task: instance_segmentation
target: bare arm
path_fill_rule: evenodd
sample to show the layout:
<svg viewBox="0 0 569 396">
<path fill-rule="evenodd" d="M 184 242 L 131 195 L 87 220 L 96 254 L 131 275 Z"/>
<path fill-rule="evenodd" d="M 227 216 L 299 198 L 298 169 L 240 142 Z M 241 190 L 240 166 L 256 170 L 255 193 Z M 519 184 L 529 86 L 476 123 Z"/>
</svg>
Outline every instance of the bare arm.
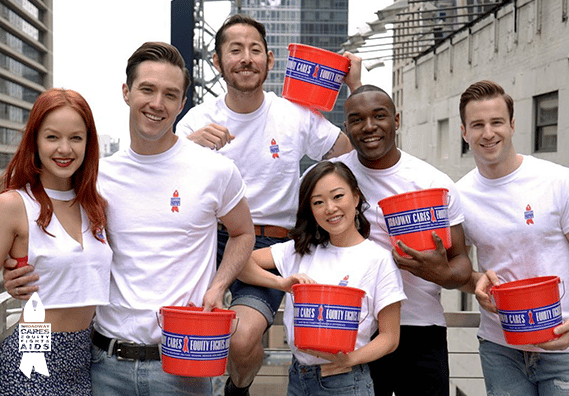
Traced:
<svg viewBox="0 0 569 396">
<path fill-rule="evenodd" d="M 349 152 L 353 149 L 351 144 L 346 134 L 340 132 L 336 141 L 332 147 L 321 159 L 324 160 L 337 157 L 341 155 Z"/>
<path fill-rule="evenodd" d="M 18 193 L 13 191 L 0 194 L 0 258 L 3 269 L 4 285 L 10 295 L 15 298 L 23 300 L 29 299 L 34 291 L 38 290 L 38 286 L 21 286 L 37 280 L 38 276 L 32 273 L 34 267 L 28 266 L 20 268 L 16 268 L 17 261 L 7 256 L 11 254 L 14 258 L 27 256 L 27 240 L 28 236 L 27 217 L 24 204 Z"/>
<path fill-rule="evenodd" d="M 250 258 L 245 265 L 238 278 L 243 282 L 254 285 L 281 290 L 287 292 L 291 292 L 293 284 L 302 283 L 317 283 L 305 274 L 294 274 L 285 278 L 274 274 L 267 270 L 276 268 L 270 247 L 253 251 Z"/>
<path fill-rule="evenodd" d="M 204 296 L 203 305 L 205 310 L 222 307 L 222 302 L 223 296 L 226 290 L 236 278 L 250 255 L 254 246 L 255 240 L 254 230 L 248 205 L 244 197 L 228 214 L 220 218 L 227 230 L 229 236 L 221 263 L 211 284 Z"/>
<path fill-rule="evenodd" d="M 419 277 L 448 289 L 452 289 L 461 287 L 468 283 L 470 279 L 472 271 L 472 266 L 466 250 L 465 243 L 464 233 L 461 223 L 451 227 L 451 234 L 452 246 L 446 251 L 441 238 L 433 231 L 432 236 L 436 246 L 436 250 L 432 252 L 421 252 L 410 248 L 401 242 L 399 242 L 399 247 L 406 253 L 413 257 L 409 259 L 400 256 L 394 248 L 393 253 L 394 259 L 400 268 L 406 270 Z"/>
<path fill-rule="evenodd" d="M 362 85 L 361 80 L 361 72 L 362 58 L 355 55 L 349 52 L 344 52 L 343 56 L 347 57 L 350 61 L 350 65 L 349 70 L 344 80 L 344 81 L 350 90 L 351 93 L 360 86 Z"/>
</svg>

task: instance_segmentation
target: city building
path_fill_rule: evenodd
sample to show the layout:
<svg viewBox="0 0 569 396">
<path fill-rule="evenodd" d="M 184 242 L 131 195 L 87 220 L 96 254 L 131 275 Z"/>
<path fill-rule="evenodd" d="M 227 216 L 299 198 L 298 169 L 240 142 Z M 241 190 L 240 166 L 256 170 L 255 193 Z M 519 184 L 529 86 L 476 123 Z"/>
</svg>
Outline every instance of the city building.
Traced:
<svg viewBox="0 0 569 396">
<path fill-rule="evenodd" d="M 21 132 L 25 125 L 34 102 L 41 92 L 52 86 L 53 80 L 53 69 L 52 0 L 0 0 L 0 172 L 5 168 L 12 157 L 21 139 Z"/>
</svg>

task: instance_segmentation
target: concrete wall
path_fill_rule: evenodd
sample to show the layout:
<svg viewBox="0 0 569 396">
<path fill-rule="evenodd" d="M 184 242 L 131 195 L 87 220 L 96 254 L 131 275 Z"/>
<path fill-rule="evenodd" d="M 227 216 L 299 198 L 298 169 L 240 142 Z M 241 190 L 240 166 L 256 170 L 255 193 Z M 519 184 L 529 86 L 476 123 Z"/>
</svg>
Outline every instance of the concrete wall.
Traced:
<svg viewBox="0 0 569 396">
<path fill-rule="evenodd" d="M 517 2 L 517 8 L 510 2 L 493 15 L 481 20 L 469 29 L 463 30 L 448 38 L 438 48 L 405 67 L 403 75 L 404 87 L 403 104 L 400 110 L 402 114 L 401 143 L 402 149 L 427 161 L 445 172 L 456 181 L 475 166 L 471 154 L 460 155 L 462 142 L 458 107 L 460 95 L 471 83 L 484 79 L 497 81 L 514 98 L 516 127 L 514 145 L 517 151 L 524 154 L 529 154 L 569 166 L 569 114 L 566 110 L 569 102 L 569 31 L 567 19 L 563 20 L 568 0 L 523 0 Z M 534 131 L 534 120 L 533 97 L 558 90 L 559 103 L 557 152 L 533 153 Z"/>
</svg>

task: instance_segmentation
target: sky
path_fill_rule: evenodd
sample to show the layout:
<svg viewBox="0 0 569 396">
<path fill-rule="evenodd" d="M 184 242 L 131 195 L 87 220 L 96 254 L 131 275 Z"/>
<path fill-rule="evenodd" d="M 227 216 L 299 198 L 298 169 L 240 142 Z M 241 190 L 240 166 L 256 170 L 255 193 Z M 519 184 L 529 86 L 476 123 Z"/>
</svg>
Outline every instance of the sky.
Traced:
<svg viewBox="0 0 569 396">
<path fill-rule="evenodd" d="M 170 0 L 99 0 L 95 1 L 53 0 L 54 26 L 53 32 L 54 48 L 54 65 L 53 86 L 76 90 L 85 97 L 93 111 L 98 132 L 102 135 L 109 135 L 114 139 L 120 139 L 122 150 L 129 145 L 128 119 L 128 108 L 123 100 L 121 87 L 125 80 L 125 70 L 128 57 L 145 41 L 170 41 Z M 374 12 L 393 3 L 393 0 L 349 0 L 349 21 L 348 34 L 355 34 L 358 27 L 376 19 Z M 204 15 L 206 21 L 214 30 L 219 27 L 230 12 L 230 1 L 205 1 Z M 363 68 L 362 73 L 362 82 L 375 84 L 391 92 L 391 66 L 388 62 L 385 67 L 377 68 L 370 72 Z"/>
</svg>

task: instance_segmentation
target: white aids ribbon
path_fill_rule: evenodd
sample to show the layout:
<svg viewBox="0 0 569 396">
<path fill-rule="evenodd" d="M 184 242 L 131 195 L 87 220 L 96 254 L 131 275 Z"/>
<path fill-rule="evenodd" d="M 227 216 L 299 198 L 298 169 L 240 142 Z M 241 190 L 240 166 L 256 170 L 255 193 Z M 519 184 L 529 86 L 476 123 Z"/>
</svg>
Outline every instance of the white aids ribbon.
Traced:
<svg viewBox="0 0 569 396">
<path fill-rule="evenodd" d="M 20 369 L 29 379 L 33 368 L 38 373 L 49 376 L 49 374 L 45 359 L 44 352 L 51 351 L 51 323 L 42 323 L 45 319 L 45 310 L 38 294 L 34 292 L 26 304 L 23 311 L 24 323 L 19 323 L 19 351 L 24 352 L 22 357 Z"/>
</svg>

